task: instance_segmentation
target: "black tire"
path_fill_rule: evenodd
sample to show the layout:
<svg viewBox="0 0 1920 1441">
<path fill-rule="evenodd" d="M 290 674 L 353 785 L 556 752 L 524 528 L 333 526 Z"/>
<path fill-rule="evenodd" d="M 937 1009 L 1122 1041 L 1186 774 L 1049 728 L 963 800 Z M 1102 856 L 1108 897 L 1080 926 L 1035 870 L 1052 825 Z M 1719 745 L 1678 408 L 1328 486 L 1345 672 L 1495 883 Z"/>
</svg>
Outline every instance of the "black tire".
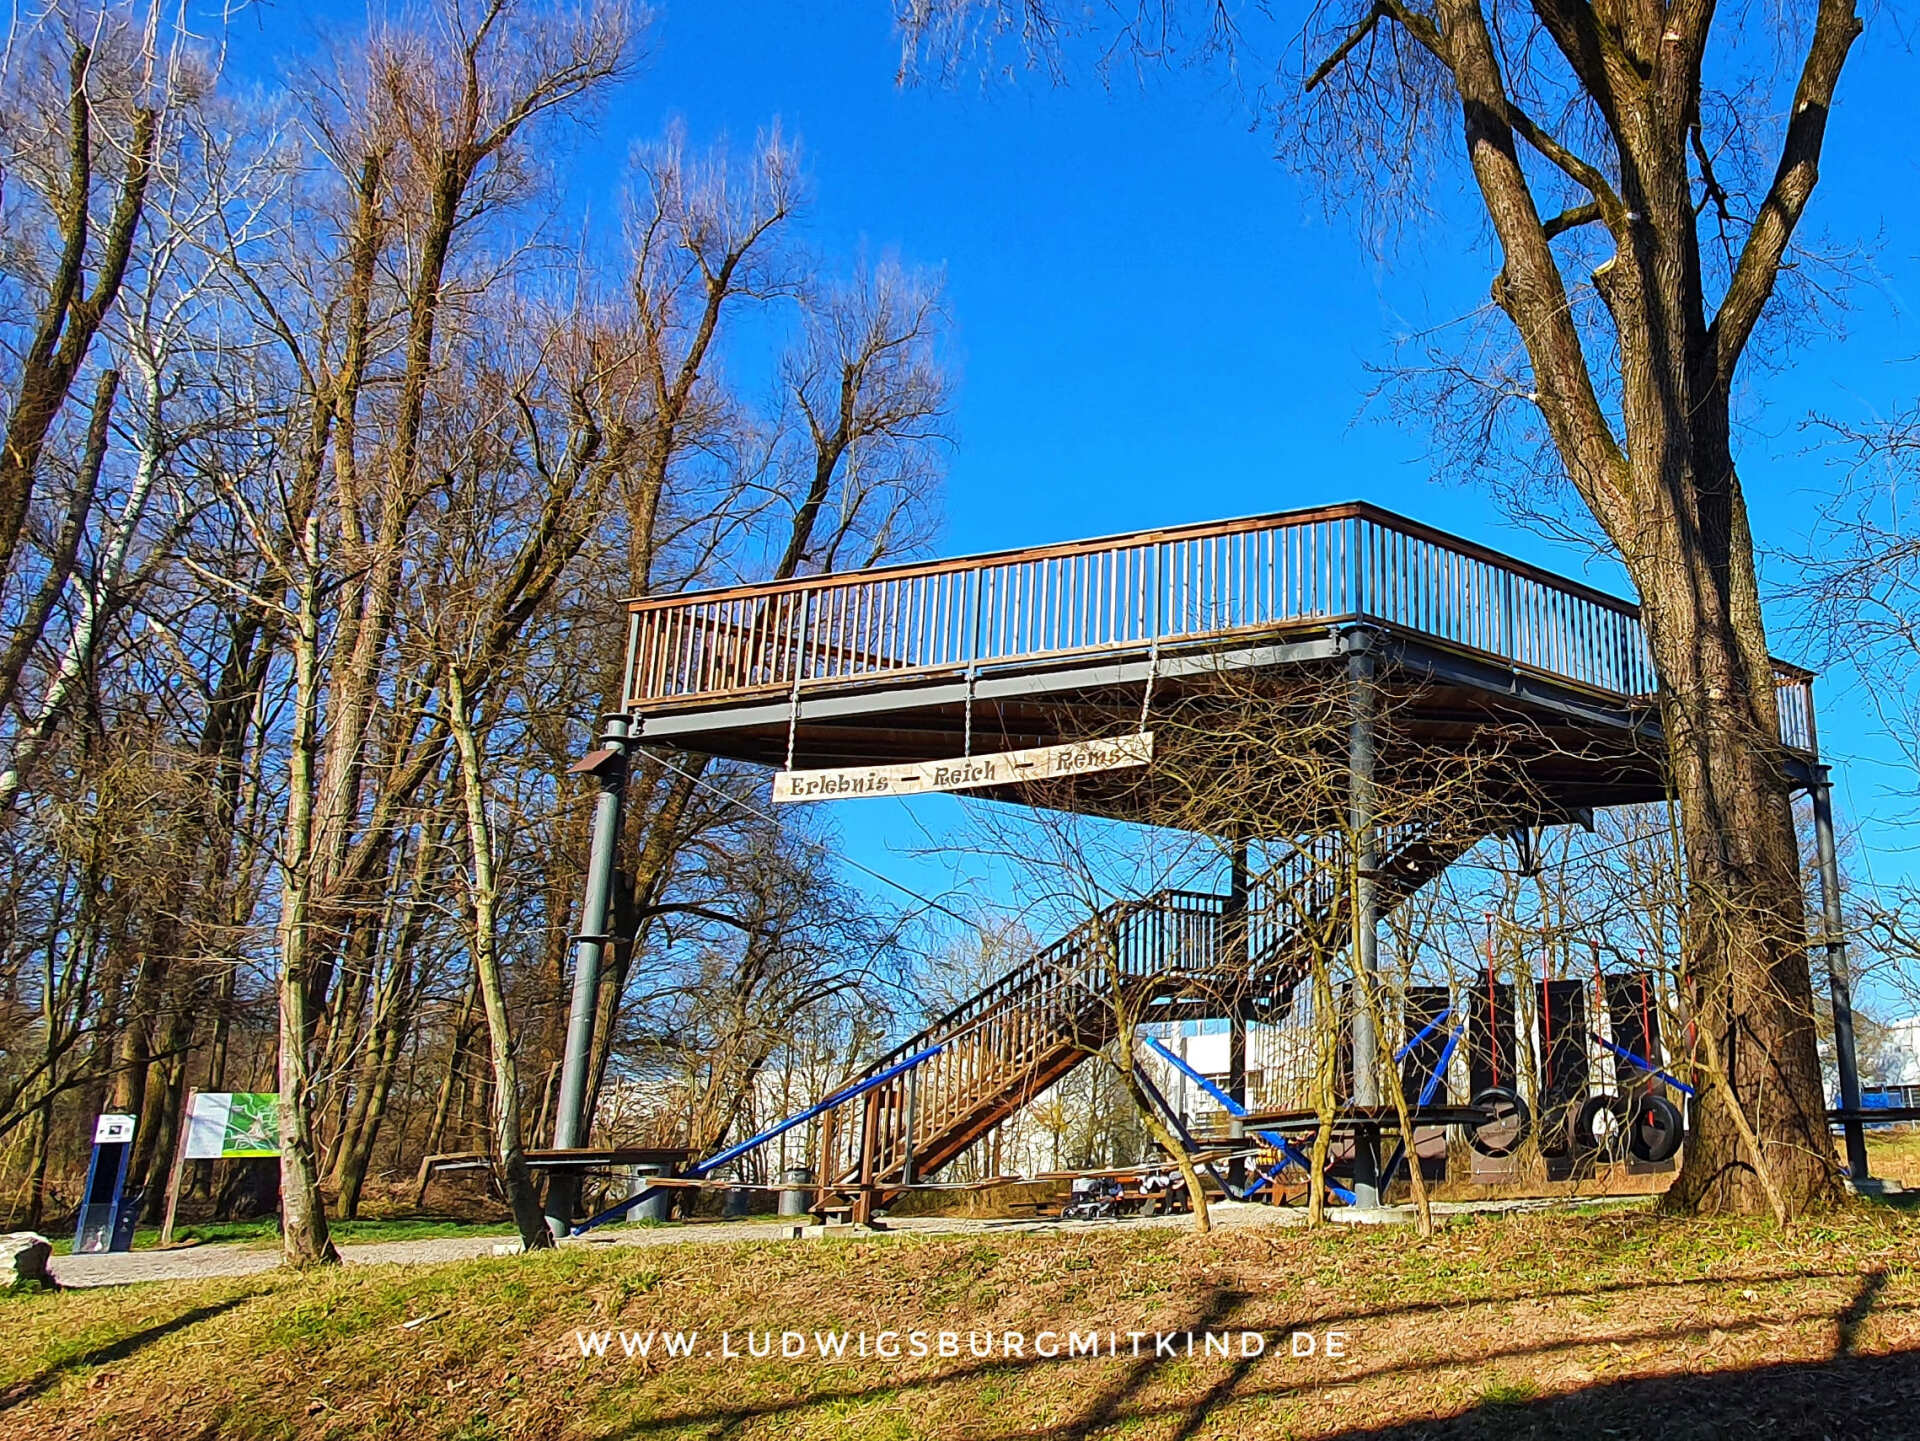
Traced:
<svg viewBox="0 0 1920 1441">
<path fill-rule="evenodd" d="M 1526 1103 L 1515 1091 L 1501 1087 L 1490 1087 L 1476 1094 L 1469 1103 L 1473 1108 L 1490 1110 L 1496 1113 L 1489 1121 L 1467 1126 L 1466 1133 L 1469 1146 L 1481 1156 L 1491 1159 L 1501 1159 L 1512 1155 L 1524 1142 L 1532 1130 L 1531 1115 Z M 1510 1120 L 1515 1128 L 1510 1141 L 1495 1141 L 1483 1136 L 1482 1129 L 1505 1125 Z"/>
<path fill-rule="evenodd" d="M 1662 1095 L 1646 1094 L 1635 1099 L 1629 1125 L 1625 1128 L 1629 1147 L 1634 1157 L 1642 1162 L 1655 1164 L 1669 1160 L 1676 1154 L 1684 1138 L 1685 1126 L 1680 1110 Z"/>
<path fill-rule="evenodd" d="M 1610 1161 L 1622 1159 L 1626 1155 L 1631 1112 L 1627 1100 L 1613 1093 L 1601 1093 L 1588 1098 L 1581 1108 L 1573 1125 L 1573 1139 L 1577 1148 Z M 1611 1123 L 1604 1132 L 1599 1127 L 1602 1117 L 1611 1117 Z"/>
</svg>

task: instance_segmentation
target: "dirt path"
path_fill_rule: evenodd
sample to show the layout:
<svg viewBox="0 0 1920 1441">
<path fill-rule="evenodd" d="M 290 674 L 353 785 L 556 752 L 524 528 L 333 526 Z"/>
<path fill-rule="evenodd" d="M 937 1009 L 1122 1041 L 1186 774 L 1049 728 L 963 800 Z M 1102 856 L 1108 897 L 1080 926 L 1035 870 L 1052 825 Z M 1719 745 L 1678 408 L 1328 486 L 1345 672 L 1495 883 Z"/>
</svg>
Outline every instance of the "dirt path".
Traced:
<svg viewBox="0 0 1920 1441">
<path fill-rule="evenodd" d="M 273 1270 L 281 1263 L 278 1248 L 266 1245 L 216 1244 L 175 1249 L 53 1258 L 49 1268 L 63 1287 L 99 1287 L 247 1275 Z M 792 1238 L 793 1222 L 735 1221 L 653 1226 L 610 1226 L 562 1244 L 587 1247 L 676 1245 L 703 1242 L 754 1242 Z M 1192 1224 L 1189 1216 L 1179 1215 L 1096 1222 L 1072 1222 L 934 1217 L 899 1218 L 886 1222 L 886 1234 L 951 1235 L 1048 1231 L 1069 1233 L 1113 1228 L 1182 1227 Z M 341 1245 L 342 1258 L 349 1265 L 434 1264 L 491 1256 L 511 1239 L 495 1235 Z M 1217 1201 L 1211 1209 L 1215 1224 L 1222 1227 L 1302 1225 L 1303 1210 Z M 1487 1203 L 1435 1203 L 1437 1217 L 1473 1212 L 1550 1209 L 1567 1203 L 1553 1201 L 1502 1201 Z M 874 1235 L 848 1226 L 809 1227 L 805 1231 L 807 1238 Z M 1410 1211 L 1401 1207 L 1384 1215 L 1388 1221 L 1411 1221 Z M 1358 1220 L 1354 1214 L 1337 1208 L 1328 1214 L 1335 1220 Z M 1643 1198 L 1627 1198 L 1623 1204 L 1644 1204 Z"/>
</svg>

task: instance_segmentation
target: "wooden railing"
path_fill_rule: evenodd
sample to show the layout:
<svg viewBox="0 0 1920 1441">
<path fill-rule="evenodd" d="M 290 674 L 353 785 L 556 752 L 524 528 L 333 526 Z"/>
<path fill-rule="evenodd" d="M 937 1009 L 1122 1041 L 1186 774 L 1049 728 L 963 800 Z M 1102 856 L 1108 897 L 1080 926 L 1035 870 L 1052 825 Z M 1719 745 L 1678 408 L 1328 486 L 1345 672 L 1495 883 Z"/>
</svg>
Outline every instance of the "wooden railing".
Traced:
<svg viewBox="0 0 1920 1441">
<path fill-rule="evenodd" d="M 1122 901 L 1106 908 L 927 1026 L 866 1070 L 870 1076 L 936 1044 L 940 1053 L 852 1105 L 860 1114 L 844 1117 L 828 1114 L 822 1174 L 848 1182 L 865 1166 L 874 1180 L 898 1179 L 912 1163 L 917 1175 L 937 1167 L 1000 1118 L 1030 1100 L 1054 1078 L 1052 1072 L 1103 1043 L 1113 1007 L 1125 988 L 1143 980 L 1172 985 L 1182 977 L 1209 976 L 1216 970 L 1225 897 L 1171 889 L 1139 901 Z"/>
<path fill-rule="evenodd" d="M 1819 753 L 1812 687 L 1814 673 L 1776 661 L 1776 697 L 1780 738 L 1788 748 L 1814 757 Z"/>
<path fill-rule="evenodd" d="M 1635 608 L 1624 601 L 1366 505 L 1355 504 L 959 559 L 633 602 L 627 701 L 639 709 L 773 690 L 940 672 L 1094 653 L 1142 653 L 1249 632 L 1342 620 L 1371 620 L 1425 635 L 1503 662 L 1622 696 L 1650 695 L 1654 679 Z"/>
<path fill-rule="evenodd" d="M 664 709 L 749 696 L 945 674 L 1099 654 L 1120 657 L 1215 643 L 1229 637 L 1364 621 L 1422 636 L 1500 664 L 1634 702 L 1651 701 L 1656 679 L 1636 606 L 1625 601 L 1363 503 L 1359 503 L 937 562 L 898 566 L 631 602 L 626 700 L 633 710 Z M 1790 746 L 1812 750 L 1810 675 L 1781 667 L 1782 736 Z"/>
<path fill-rule="evenodd" d="M 1340 922 L 1350 896 L 1343 839 L 1335 833 L 1315 838 L 1256 877 L 1248 891 L 1244 916 L 1236 918 L 1227 896 L 1175 889 L 1109 906 L 902 1042 L 862 1073 L 874 1076 L 935 1045 L 940 1053 L 827 1116 L 821 1135 L 821 1174 L 829 1186 L 869 1188 L 929 1174 L 1028 1102 L 1113 1035 L 1118 1004 L 1145 1019 L 1144 1001 L 1155 995 L 1205 997 L 1222 1011 L 1253 990 L 1279 992 L 1298 975 L 1311 929 Z M 1466 846 L 1467 837 L 1447 848 L 1420 825 L 1388 827 L 1379 837 L 1382 904 L 1390 909 Z M 1340 944 L 1322 931 L 1319 944 Z"/>
</svg>

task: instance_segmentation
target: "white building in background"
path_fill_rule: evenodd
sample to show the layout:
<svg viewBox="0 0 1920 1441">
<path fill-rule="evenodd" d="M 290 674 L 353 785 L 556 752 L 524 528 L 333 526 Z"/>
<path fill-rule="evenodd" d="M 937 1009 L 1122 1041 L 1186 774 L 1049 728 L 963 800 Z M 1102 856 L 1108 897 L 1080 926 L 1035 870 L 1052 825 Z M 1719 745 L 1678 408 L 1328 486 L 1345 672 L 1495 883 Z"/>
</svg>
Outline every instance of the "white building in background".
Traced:
<svg viewBox="0 0 1920 1441">
<path fill-rule="evenodd" d="M 1310 1105 L 1316 1041 L 1312 1030 L 1300 1024 L 1274 1025 L 1251 1022 L 1246 1027 L 1246 1094 L 1249 1109 L 1272 1109 Z M 1231 1026 L 1225 1018 L 1183 1022 L 1162 1032 L 1160 1042 L 1198 1073 L 1225 1090 L 1229 1085 Z M 1217 1101 L 1157 1057 L 1147 1054 L 1141 1058 L 1171 1104 L 1190 1122 L 1210 1126 L 1223 1121 Z"/>
<path fill-rule="evenodd" d="M 1920 1015 L 1889 1023 L 1884 1028 L 1877 1054 L 1871 1067 L 1862 1066 L 1870 1072 L 1862 1077 L 1863 1089 L 1870 1093 L 1876 1090 L 1903 1091 L 1909 1094 L 1887 1097 L 1888 1104 L 1920 1105 Z"/>
</svg>

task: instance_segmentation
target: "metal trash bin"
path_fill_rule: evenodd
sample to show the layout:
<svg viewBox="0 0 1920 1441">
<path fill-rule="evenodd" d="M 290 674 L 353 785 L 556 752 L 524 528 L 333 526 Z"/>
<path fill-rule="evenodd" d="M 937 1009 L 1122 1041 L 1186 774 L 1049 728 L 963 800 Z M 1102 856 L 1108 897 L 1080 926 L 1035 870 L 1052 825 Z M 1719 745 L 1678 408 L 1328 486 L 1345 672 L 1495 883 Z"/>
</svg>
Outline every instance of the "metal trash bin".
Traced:
<svg viewBox="0 0 1920 1441">
<path fill-rule="evenodd" d="M 673 1197 L 670 1189 L 660 1188 L 627 1212 L 628 1223 L 661 1222 L 668 1220 Z M 655 1164 L 637 1164 L 629 1168 L 628 1198 L 639 1195 L 647 1190 L 653 1178 L 665 1174 L 666 1168 Z"/>
<path fill-rule="evenodd" d="M 783 1188 L 779 1194 L 778 1215 L 785 1217 L 798 1217 L 810 1214 L 814 1190 L 815 1176 L 811 1168 L 804 1165 L 796 1165 L 784 1169 L 781 1177 Z"/>
<path fill-rule="evenodd" d="M 726 1220 L 746 1219 L 750 1215 L 753 1192 L 753 1188 L 746 1186 L 729 1187 L 724 1196 L 722 1217 Z"/>
</svg>

